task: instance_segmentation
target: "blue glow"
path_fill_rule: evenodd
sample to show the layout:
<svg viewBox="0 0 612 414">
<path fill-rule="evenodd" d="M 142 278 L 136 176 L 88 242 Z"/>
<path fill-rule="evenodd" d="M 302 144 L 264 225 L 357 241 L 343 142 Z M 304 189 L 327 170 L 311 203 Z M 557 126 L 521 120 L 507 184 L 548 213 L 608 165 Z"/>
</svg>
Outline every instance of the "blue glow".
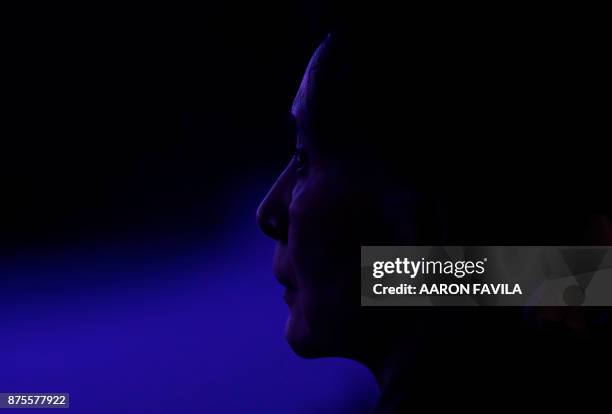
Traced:
<svg viewBox="0 0 612 414">
<path fill-rule="evenodd" d="M 3 318 L 0 340 L 0 389 L 4 392 L 70 392 L 72 413 L 319 413 L 365 413 L 370 410 L 376 397 L 375 383 L 365 368 L 353 362 L 340 359 L 303 360 L 292 354 L 283 337 L 287 310 L 282 298 L 282 290 L 271 274 L 273 243 L 260 235 L 252 217 L 259 195 L 250 191 L 243 200 L 234 201 L 239 207 L 226 219 L 228 232 L 207 237 L 200 243 L 168 252 L 143 245 L 139 247 L 64 250 L 47 255 L 3 261 L 1 269 L 10 273 L 11 280 L 42 281 L 39 287 L 33 285 L 29 294 L 24 291 L 25 282 L 4 292 L 0 308 Z"/>
</svg>

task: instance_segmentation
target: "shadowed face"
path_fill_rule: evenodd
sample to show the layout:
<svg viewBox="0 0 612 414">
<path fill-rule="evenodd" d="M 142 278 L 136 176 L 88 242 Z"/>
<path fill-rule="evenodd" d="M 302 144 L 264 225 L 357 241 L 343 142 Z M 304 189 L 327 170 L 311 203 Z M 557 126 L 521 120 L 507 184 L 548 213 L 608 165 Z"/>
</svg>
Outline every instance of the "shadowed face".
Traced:
<svg viewBox="0 0 612 414">
<path fill-rule="evenodd" d="M 257 213 L 258 224 L 265 233 L 277 241 L 274 263 L 274 272 L 279 281 L 286 288 L 285 297 L 290 313 L 286 327 L 286 338 L 297 354 L 307 357 L 350 354 L 359 335 L 356 330 L 359 305 L 359 247 L 368 227 L 377 222 L 376 203 L 369 203 L 380 199 L 377 193 L 381 187 L 371 175 L 366 176 L 361 162 L 348 147 L 345 154 L 330 156 L 319 149 L 312 131 L 312 112 L 313 94 L 316 88 L 318 60 L 322 58 L 320 47 L 312 58 L 292 106 L 292 118 L 295 123 L 296 152 L 262 202 Z"/>
</svg>

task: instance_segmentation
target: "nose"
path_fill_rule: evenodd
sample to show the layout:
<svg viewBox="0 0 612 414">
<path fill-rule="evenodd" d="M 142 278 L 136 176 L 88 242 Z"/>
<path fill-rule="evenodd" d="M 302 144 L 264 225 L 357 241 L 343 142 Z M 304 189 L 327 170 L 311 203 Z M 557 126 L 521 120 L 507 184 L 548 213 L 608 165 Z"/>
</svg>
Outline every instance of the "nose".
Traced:
<svg viewBox="0 0 612 414">
<path fill-rule="evenodd" d="M 257 210 L 256 217 L 257 223 L 263 233 L 274 240 L 286 242 L 288 230 L 288 207 L 291 200 L 291 191 L 288 178 L 287 168 L 279 177 L 269 191 L 260 204 Z"/>
</svg>

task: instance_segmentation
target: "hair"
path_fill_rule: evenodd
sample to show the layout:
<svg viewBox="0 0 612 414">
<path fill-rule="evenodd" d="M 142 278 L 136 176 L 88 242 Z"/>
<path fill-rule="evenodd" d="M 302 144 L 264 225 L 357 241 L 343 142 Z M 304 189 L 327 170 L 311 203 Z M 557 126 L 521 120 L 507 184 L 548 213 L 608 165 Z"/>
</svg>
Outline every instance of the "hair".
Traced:
<svg viewBox="0 0 612 414">
<path fill-rule="evenodd" d="M 424 211 L 442 211 L 448 224 L 446 244 L 584 244 L 589 221 L 596 214 L 610 215 L 612 211 L 609 174 L 603 141 L 610 133 L 601 99 L 604 94 L 604 74 L 609 73 L 600 40 L 587 30 L 580 34 L 538 21 L 491 19 L 486 25 L 476 19 L 433 18 L 426 14 L 404 22 L 379 16 L 366 20 L 361 16 L 347 18 L 323 42 L 310 69 L 316 80 L 310 86 L 309 96 L 311 125 L 320 150 L 341 157 L 367 157 L 372 174 L 382 172 L 385 178 L 421 192 L 430 201 Z M 439 232 L 423 234 L 424 242 L 442 241 Z"/>
<path fill-rule="evenodd" d="M 363 157 L 365 168 L 423 196 L 423 221 L 433 231 L 421 231 L 421 244 L 474 245 L 578 245 L 588 243 L 588 224 L 597 215 L 612 216 L 609 158 L 603 142 L 611 134 L 601 97 L 609 96 L 605 74 L 610 73 L 601 38 L 589 28 L 573 30 L 543 20 L 493 16 L 487 21 L 417 13 L 404 22 L 379 16 L 373 19 L 347 18 L 322 42 L 310 67 L 309 114 L 313 135 L 319 150 L 337 157 Z M 539 335 L 574 332 L 572 321 L 580 320 L 589 333 L 600 335 L 609 325 L 609 314 L 600 310 L 558 309 L 546 313 L 504 309 L 487 312 L 454 309 L 452 313 L 428 310 L 429 321 L 437 315 L 449 326 L 458 321 L 475 321 L 470 328 L 477 332 L 482 321 L 503 330 L 512 327 Z M 446 221 L 444 236 L 432 223 Z M 370 244 L 385 244 L 386 240 L 372 240 Z"/>
</svg>

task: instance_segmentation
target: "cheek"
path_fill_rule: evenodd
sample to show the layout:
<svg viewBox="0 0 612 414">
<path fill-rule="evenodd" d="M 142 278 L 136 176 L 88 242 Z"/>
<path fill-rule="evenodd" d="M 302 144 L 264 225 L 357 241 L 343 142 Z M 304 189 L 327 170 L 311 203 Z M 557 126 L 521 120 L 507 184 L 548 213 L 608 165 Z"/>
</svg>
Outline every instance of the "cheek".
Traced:
<svg viewBox="0 0 612 414">
<path fill-rule="evenodd" d="M 357 230 L 359 226 L 356 210 L 359 205 L 358 192 L 337 174 L 314 174 L 296 188 L 289 211 L 289 237 L 288 246 L 295 266 L 300 294 L 306 302 L 305 307 L 316 305 L 312 302 L 325 303 L 328 296 L 340 300 L 349 279 L 348 275 L 352 274 L 352 263 L 358 264 L 359 246 Z"/>
</svg>

